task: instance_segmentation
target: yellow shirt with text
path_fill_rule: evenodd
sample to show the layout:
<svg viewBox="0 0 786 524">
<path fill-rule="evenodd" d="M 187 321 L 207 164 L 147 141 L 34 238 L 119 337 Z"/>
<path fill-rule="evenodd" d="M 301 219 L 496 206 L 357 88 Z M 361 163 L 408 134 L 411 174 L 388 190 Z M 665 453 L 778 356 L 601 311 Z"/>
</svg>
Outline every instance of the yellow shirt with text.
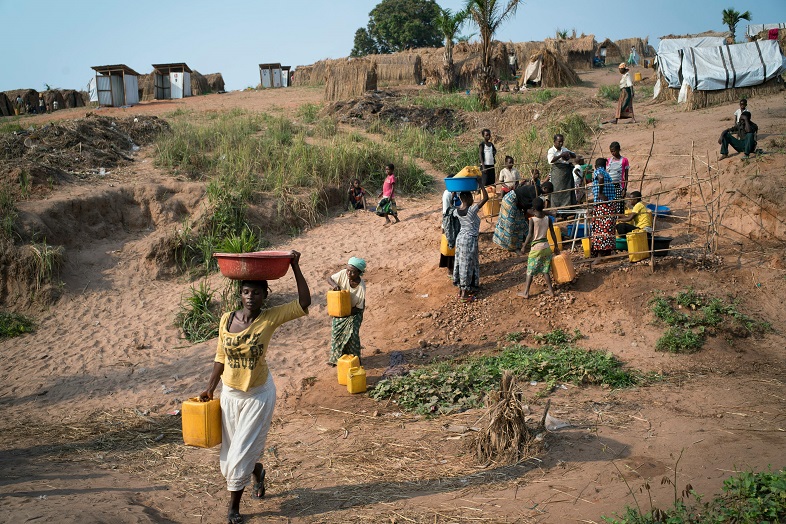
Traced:
<svg viewBox="0 0 786 524">
<path fill-rule="evenodd" d="M 225 365 L 221 379 L 224 384 L 238 390 L 245 391 L 264 384 L 268 376 L 268 367 L 266 361 L 266 352 L 273 333 L 279 326 L 286 322 L 308 314 L 301 308 L 298 299 L 283 305 L 264 310 L 260 314 L 248 328 L 238 333 L 229 333 L 228 324 L 231 312 L 224 313 L 220 322 L 217 351 L 214 361 Z"/>
</svg>

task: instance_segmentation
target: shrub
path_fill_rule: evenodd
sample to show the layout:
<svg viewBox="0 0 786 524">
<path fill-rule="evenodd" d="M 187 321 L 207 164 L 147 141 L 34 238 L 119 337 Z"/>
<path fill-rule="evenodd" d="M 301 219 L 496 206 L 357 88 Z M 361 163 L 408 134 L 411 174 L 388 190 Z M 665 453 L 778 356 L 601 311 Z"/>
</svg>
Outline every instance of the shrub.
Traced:
<svg viewBox="0 0 786 524">
<path fill-rule="evenodd" d="M 23 315 L 10 312 L 0 312 L 0 340 L 14 337 L 33 332 L 35 328 L 35 324 L 33 320 Z"/>
</svg>

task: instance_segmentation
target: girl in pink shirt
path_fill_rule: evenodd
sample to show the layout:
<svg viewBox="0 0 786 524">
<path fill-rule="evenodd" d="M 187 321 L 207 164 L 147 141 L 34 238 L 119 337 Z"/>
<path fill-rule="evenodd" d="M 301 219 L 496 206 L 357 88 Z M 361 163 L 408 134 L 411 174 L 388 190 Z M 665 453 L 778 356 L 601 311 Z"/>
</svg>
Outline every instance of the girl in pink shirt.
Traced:
<svg viewBox="0 0 786 524">
<path fill-rule="evenodd" d="M 391 223 L 389 216 L 393 216 L 396 224 L 400 221 L 398 217 L 395 199 L 395 188 L 396 180 L 393 164 L 388 164 L 385 168 L 386 177 L 383 183 L 383 187 L 378 197 L 381 197 L 376 209 L 377 215 L 385 217 L 386 221 L 386 225 Z"/>
</svg>

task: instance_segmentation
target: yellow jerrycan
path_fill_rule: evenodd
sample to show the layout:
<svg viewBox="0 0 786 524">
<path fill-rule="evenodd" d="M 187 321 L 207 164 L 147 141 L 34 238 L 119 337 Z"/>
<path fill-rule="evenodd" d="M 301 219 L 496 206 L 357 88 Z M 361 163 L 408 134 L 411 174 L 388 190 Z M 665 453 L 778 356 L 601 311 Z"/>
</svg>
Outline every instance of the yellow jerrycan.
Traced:
<svg viewBox="0 0 786 524">
<path fill-rule="evenodd" d="M 197 396 L 183 402 L 181 407 L 183 440 L 186 445 L 205 448 L 210 448 L 222 443 L 222 428 L 220 402 L 217 398 L 203 403 Z"/>
<path fill-rule="evenodd" d="M 552 266 L 555 282 L 561 284 L 571 282 L 577 277 L 575 271 L 571 258 L 565 253 L 561 252 L 560 254 L 553 257 L 552 260 Z"/>
<path fill-rule="evenodd" d="M 646 231 L 641 230 L 632 232 L 626 235 L 627 244 L 630 262 L 637 262 L 649 258 L 650 254 L 649 252 L 650 248 L 648 244 Z"/>
<path fill-rule="evenodd" d="M 331 290 L 327 294 L 327 307 L 328 315 L 332 317 L 348 317 L 351 313 L 351 303 L 350 292 L 347 290 L 341 290 L 337 291 Z"/>
<path fill-rule="evenodd" d="M 361 366 L 350 368 L 347 373 L 347 391 L 352 394 L 365 392 L 367 390 L 366 375 L 364 368 Z"/>
<path fill-rule="evenodd" d="M 344 354 L 337 360 L 337 377 L 339 385 L 347 385 L 348 371 L 352 368 L 360 366 L 360 361 L 358 357 L 354 355 Z"/>
<path fill-rule="evenodd" d="M 445 256 L 455 256 L 455 248 L 449 248 L 448 242 L 445 234 L 443 233 L 441 237 L 440 253 Z"/>
</svg>

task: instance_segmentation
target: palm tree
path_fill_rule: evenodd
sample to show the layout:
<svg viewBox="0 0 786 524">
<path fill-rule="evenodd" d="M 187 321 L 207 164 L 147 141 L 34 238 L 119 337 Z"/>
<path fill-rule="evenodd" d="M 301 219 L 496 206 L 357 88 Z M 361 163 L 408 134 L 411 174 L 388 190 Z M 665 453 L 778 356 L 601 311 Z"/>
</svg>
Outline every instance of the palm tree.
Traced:
<svg viewBox="0 0 786 524">
<path fill-rule="evenodd" d="M 449 9 L 441 9 L 436 21 L 437 28 L 445 39 L 445 48 L 443 60 L 443 66 L 442 77 L 439 82 L 448 89 L 453 89 L 455 82 L 455 72 L 453 66 L 453 52 L 454 40 L 458 32 L 468 17 L 467 11 L 461 11 L 454 13 Z"/>
<path fill-rule="evenodd" d="M 752 16 L 749 10 L 741 13 L 732 8 L 722 10 L 722 20 L 723 24 L 727 25 L 731 34 L 733 42 L 736 41 L 735 37 L 736 27 L 740 20 L 745 20 L 750 21 Z"/>
<path fill-rule="evenodd" d="M 489 109 L 496 107 L 497 98 L 494 86 L 494 71 L 491 63 L 492 51 L 492 42 L 493 36 L 503 22 L 514 15 L 521 0 L 467 0 L 466 10 L 479 29 L 481 40 L 481 67 L 478 77 L 479 101 L 484 108 Z"/>
</svg>

